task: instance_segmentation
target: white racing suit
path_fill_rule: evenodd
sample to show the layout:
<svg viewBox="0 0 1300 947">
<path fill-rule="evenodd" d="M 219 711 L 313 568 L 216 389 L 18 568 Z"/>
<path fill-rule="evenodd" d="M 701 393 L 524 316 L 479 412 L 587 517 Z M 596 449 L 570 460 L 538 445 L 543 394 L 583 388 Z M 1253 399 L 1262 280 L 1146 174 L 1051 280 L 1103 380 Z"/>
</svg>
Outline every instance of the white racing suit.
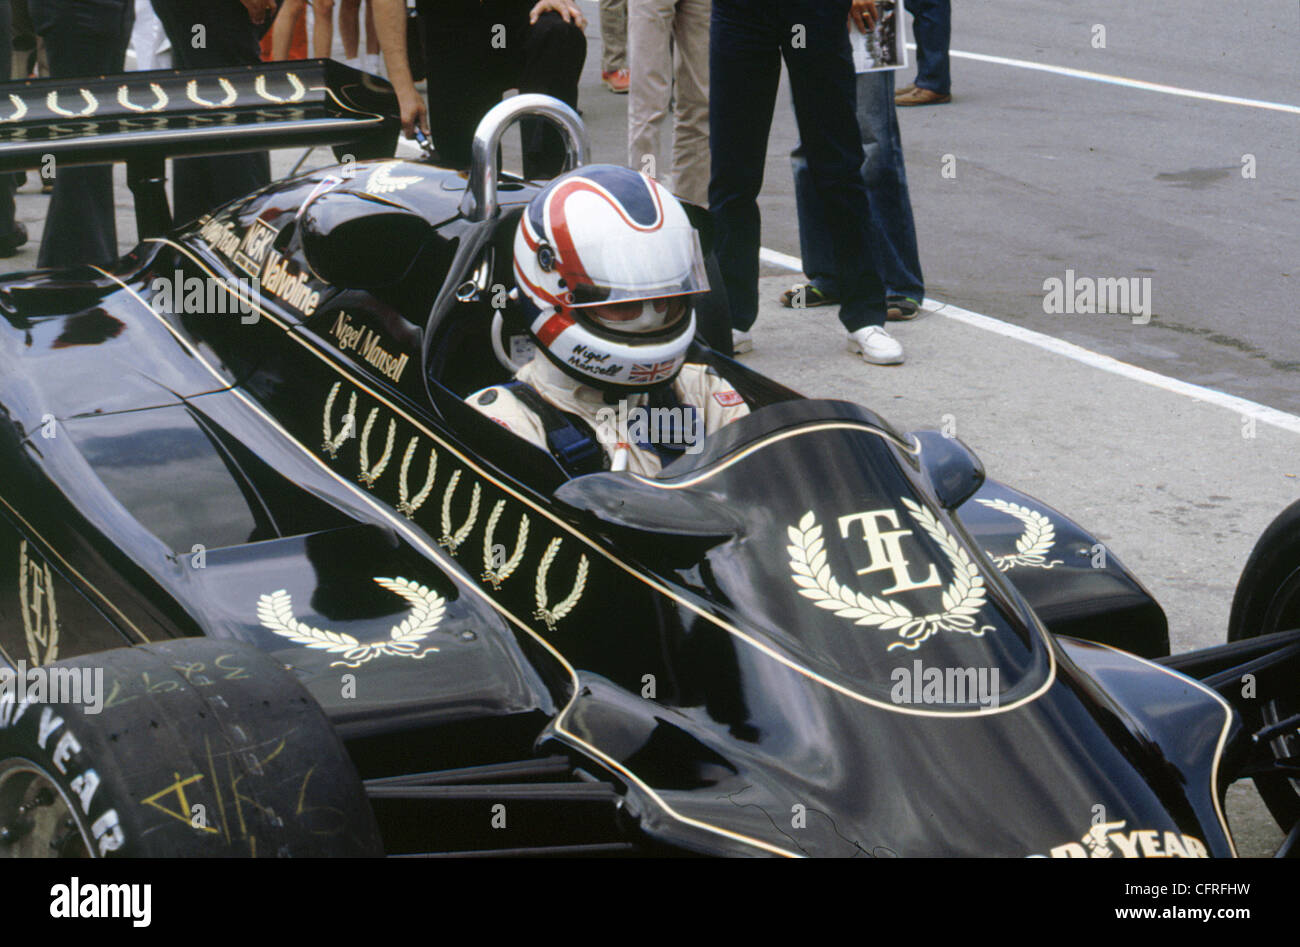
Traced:
<svg viewBox="0 0 1300 947">
<path fill-rule="evenodd" d="M 672 385 L 681 409 L 648 409 L 646 393 L 634 393 L 610 405 L 601 391 L 569 376 L 540 353 L 514 376 L 551 405 L 582 419 L 591 427 L 607 459 L 618 469 L 620 457 L 627 457 L 627 470 L 650 477 L 658 473 L 665 462 L 654 446 L 664 431 L 676 423 L 687 454 L 701 451 L 703 438 L 750 411 L 733 386 L 706 365 L 685 363 Z M 548 450 L 546 428 L 540 416 L 505 386 L 492 386 L 469 396 L 466 402 L 517 435 L 544 450 Z M 678 416 L 668 417 L 661 412 L 681 411 Z"/>
</svg>

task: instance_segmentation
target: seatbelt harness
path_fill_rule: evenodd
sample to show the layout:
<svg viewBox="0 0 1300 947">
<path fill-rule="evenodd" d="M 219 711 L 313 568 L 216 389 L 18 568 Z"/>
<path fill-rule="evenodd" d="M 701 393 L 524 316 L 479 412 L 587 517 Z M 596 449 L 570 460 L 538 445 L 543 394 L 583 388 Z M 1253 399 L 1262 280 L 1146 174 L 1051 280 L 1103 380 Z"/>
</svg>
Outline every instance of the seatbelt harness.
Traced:
<svg viewBox="0 0 1300 947">
<path fill-rule="evenodd" d="M 668 384 L 652 391 L 647 398 L 647 407 L 653 409 L 665 409 L 669 411 L 668 417 L 680 419 L 680 425 L 669 425 L 668 433 L 676 439 L 670 442 L 662 441 L 655 437 L 645 442 L 638 442 L 638 446 L 651 451 L 656 454 L 664 467 L 681 457 L 686 451 L 689 445 L 697 442 L 688 439 L 687 429 L 694 431 L 697 420 L 697 410 L 694 405 L 683 404 L 677 395 L 674 385 Z M 661 427 L 655 434 L 665 433 Z M 697 438 L 701 432 L 695 432 Z"/>
<path fill-rule="evenodd" d="M 570 475 L 576 476 L 608 469 L 608 458 L 597 440 L 593 429 L 582 418 L 558 408 L 545 400 L 533 388 L 517 380 L 511 380 L 502 385 L 539 417 L 545 430 L 548 449 Z"/>
</svg>

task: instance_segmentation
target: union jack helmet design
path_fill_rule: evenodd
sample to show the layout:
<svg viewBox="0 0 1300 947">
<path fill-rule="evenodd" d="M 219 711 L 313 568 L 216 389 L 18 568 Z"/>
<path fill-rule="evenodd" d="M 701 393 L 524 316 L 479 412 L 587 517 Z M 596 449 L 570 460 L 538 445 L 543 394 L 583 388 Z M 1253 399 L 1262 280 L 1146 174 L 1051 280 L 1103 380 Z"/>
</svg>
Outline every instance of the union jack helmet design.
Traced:
<svg viewBox="0 0 1300 947">
<path fill-rule="evenodd" d="M 521 220 L 514 244 L 514 273 L 531 318 L 529 330 L 547 356 L 571 376 L 606 391 L 636 392 L 670 383 L 680 370 L 696 328 L 691 296 L 709 289 L 698 235 L 675 197 L 648 176 L 617 165 L 588 165 L 556 178 L 531 201 Z"/>
</svg>

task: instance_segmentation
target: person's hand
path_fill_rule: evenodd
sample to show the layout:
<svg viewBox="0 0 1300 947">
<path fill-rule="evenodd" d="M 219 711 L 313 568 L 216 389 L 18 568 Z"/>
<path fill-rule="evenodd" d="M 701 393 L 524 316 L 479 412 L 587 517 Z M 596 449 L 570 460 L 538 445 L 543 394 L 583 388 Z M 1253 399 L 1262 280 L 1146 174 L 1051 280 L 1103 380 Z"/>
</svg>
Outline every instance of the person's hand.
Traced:
<svg viewBox="0 0 1300 947">
<path fill-rule="evenodd" d="M 565 21 L 585 30 L 586 20 L 576 4 L 568 0 L 539 0 L 530 12 L 530 25 L 535 24 L 542 13 L 549 12 L 554 12 L 560 15 Z"/>
<path fill-rule="evenodd" d="M 427 111 L 424 101 L 417 91 L 410 72 L 406 41 L 407 10 L 405 0 L 371 0 L 377 36 L 388 72 L 389 81 L 397 96 L 404 135 L 408 138 L 413 138 L 417 127 L 427 134 L 429 129 Z"/>
<path fill-rule="evenodd" d="M 417 125 L 426 136 L 429 132 L 428 117 L 426 105 L 422 97 L 415 88 L 413 84 L 408 84 L 403 87 L 396 88 L 399 105 L 404 136 L 409 139 L 414 138 Z"/>
<path fill-rule="evenodd" d="M 273 14 L 276 9 L 276 0 L 239 0 L 247 10 L 250 20 L 255 24 L 260 24 L 264 22 L 268 13 Z"/>
<path fill-rule="evenodd" d="M 874 27 L 878 17 L 878 12 L 874 0 L 852 0 L 849 16 L 849 25 L 851 29 L 855 24 L 859 32 L 866 33 Z"/>
</svg>

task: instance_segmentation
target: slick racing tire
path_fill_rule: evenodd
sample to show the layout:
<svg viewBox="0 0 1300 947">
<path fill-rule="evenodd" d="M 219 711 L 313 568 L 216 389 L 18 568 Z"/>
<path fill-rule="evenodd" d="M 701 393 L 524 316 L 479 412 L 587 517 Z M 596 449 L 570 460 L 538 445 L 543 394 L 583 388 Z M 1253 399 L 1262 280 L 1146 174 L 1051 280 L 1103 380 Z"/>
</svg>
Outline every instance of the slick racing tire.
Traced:
<svg viewBox="0 0 1300 947">
<path fill-rule="evenodd" d="M 1258 540 L 1245 566 L 1234 596 L 1229 623 L 1228 641 L 1236 641 L 1260 635 L 1300 628 L 1300 501 L 1288 507 L 1271 523 Z M 1300 819 L 1300 779 L 1269 777 L 1255 779 L 1259 793 L 1285 833 Z M 1258 726 L 1272 725 L 1300 712 L 1300 681 L 1294 681 L 1285 696 L 1265 701 L 1260 708 L 1260 718 L 1248 723 Z M 1276 756 L 1300 760 L 1300 733 L 1276 737 L 1271 746 Z"/>
<path fill-rule="evenodd" d="M 376 856 L 383 853 L 378 829 L 355 768 L 320 707 L 296 678 L 264 653 L 245 645 L 216 639 L 182 639 L 78 657 L 26 672 L 22 691 L 13 677 L 0 689 L 0 856 Z"/>
</svg>

